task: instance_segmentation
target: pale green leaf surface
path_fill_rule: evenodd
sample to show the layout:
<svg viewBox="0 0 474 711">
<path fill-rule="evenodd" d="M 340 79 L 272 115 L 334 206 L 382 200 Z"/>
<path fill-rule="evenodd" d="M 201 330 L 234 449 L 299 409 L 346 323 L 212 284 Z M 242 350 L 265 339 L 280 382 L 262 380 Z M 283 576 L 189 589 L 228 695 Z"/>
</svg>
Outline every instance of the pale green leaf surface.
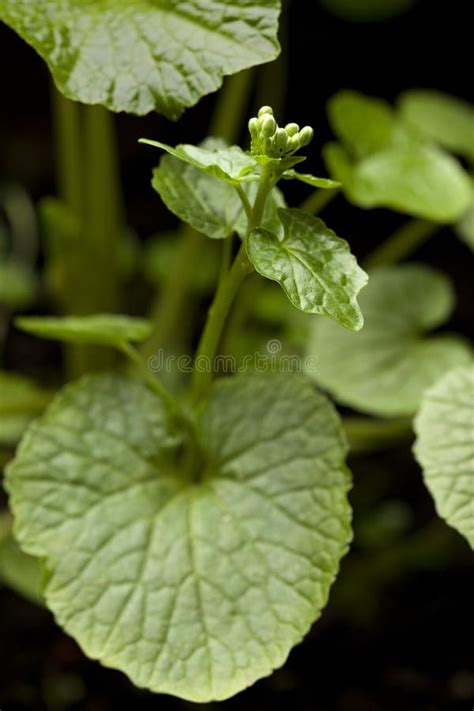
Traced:
<svg viewBox="0 0 474 711">
<path fill-rule="evenodd" d="M 173 148 L 160 142 L 147 139 L 140 139 L 141 143 L 162 149 L 177 159 L 192 166 L 206 174 L 227 182 L 234 186 L 243 182 L 260 180 L 260 169 L 254 158 L 244 152 L 240 147 L 235 145 L 216 148 L 208 148 L 186 144 L 180 144 Z"/>
<path fill-rule="evenodd" d="M 165 156 L 161 159 L 159 167 L 154 170 L 152 184 L 170 211 L 200 232 L 213 239 L 224 239 L 236 232 L 243 238 L 247 230 L 247 218 L 241 201 L 234 186 L 220 180 L 170 156 Z M 281 192 L 275 188 L 268 197 L 262 224 L 268 229 L 278 229 L 279 222 L 276 208 L 286 205 Z M 251 202 L 255 199 L 258 187 L 258 183 L 243 183 L 242 188 Z M 214 138 L 206 141 L 204 147 L 218 144 Z"/>
<path fill-rule="evenodd" d="M 339 418 L 326 398 L 301 376 L 247 374 L 215 383 L 200 423 L 206 462 L 200 483 L 186 477 L 173 463 L 177 451 L 166 447 L 171 441 L 161 401 L 141 383 L 113 375 L 89 376 L 66 389 L 26 434 L 14 462 L 7 467 L 7 486 L 14 515 L 16 536 L 27 553 L 46 557 L 48 577 L 44 598 L 58 621 L 79 643 L 87 655 L 124 672 L 138 685 L 198 702 L 230 697 L 283 664 L 292 646 L 301 640 L 327 601 L 328 591 L 350 539 L 350 510 L 347 499 L 349 479 L 344 463 L 345 443 Z"/>
<path fill-rule="evenodd" d="M 282 178 L 288 180 L 298 180 L 314 187 L 322 189 L 333 189 L 340 186 L 340 182 L 325 178 L 317 177 L 307 173 L 300 173 L 292 169 L 283 172 Z"/>
<path fill-rule="evenodd" d="M 7 23 L 45 59 L 61 92 L 71 99 L 90 104 L 102 104 L 114 111 L 125 111 L 142 115 L 155 110 L 173 119 L 178 118 L 184 108 L 194 105 L 202 96 L 218 89 L 224 76 L 273 59 L 278 55 L 279 47 L 276 37 L 280 7 L 280 0 L 146 0 L 10 0 L 0 0 L 0 19 Z"/>
<path fill-rule="evenodd" d="M 328 116 L 332 129 L 337 136 L 350 150 L 353 155 L 359 158 L 366 156 L 384 149 L 390 145 L 396 132 L 396 122 L 390 105 L 380 99 L 367 96 L 351 90 L 344 90 L 339 92 L 330 99 L 327 106 Z"/>
<path fill-rule="evenodd" d="M 319 219 L 297 209 L 280 209 L 279 213 L 284 229 L 284 236 L 280 238 L 267 230 L 257 229 L 250 233 L 247 243 L 248 256 L 257 271 L 262 275 L 280 284 L 293 304 L 302 311 L 330 316 L 348 329 L 359 330 L 363 324 L 363 317 L 357 302 L 357 295 L 367 282 L 367 275 L 358 265 L 346 241 L 342 240 Z"/>
<path fill-rule="evenodd" d="M 454 294 L 450 283 L 444 275 L 426 266 L 413 264 L 404 266 L 377 269 L 370 273 L 369 284 L 360 295 L 360 306 L 364 316 L 364 327 L 358 334 L 353 334 L 326 320 L 315 320 L 309 353 L 317 357 L 316 380 L 340 402 L 366 413 L 387 417 L 410 416 L 416 412 L 425 389 L 430 386 L 450 368 L 464 364 L 470 360 L 470 348 L 462 338 L 450 334 L 430 335 L 429 332 L 447 321 L 454 305 Z"/>
<path fill-rule="evenodd" d="M 474 369 L 472 364 L 449 371 L 424 394 L 420 409 L 415 421 L 415 427 L 417 438 L 414 449 L 415 455 L 423 470 L 424 480 L 434 499 L 439 515 L 463 535 L 474 549 Z"/>
<path fill-rule="evenodd" d="M 151 323 L 144 319 L 113 314 L 100 314 L 88 316 L 47 317 L 20 317 L 15 320 L 17 327 L 24 331 L 43 338 L 79 344 L 87 344 L 120 347 L 123 342 L 140 342 L 146 340 L 150 335 L 152 328 Z"/>
<path fill-rule="evenodd" d="M 0 260 L 0 304 L 15 309 L 21 309 L 27 307 L 33 300 L 36 294 L 37 288 L 37 280 L 33 272 L 17 262 Z"/>
<path fill-rule="evenodd" d="M 413 90 L 403 93 L 399 99 L 399 111 L 402 118 L 411 126 L 417 129 L 420 133 L 437 142 L 453 152 L 465 156 L 469 159 L 474 161 L 474 106 L 458 98 L 440 92 L 429 90 Z"/>
</svg>

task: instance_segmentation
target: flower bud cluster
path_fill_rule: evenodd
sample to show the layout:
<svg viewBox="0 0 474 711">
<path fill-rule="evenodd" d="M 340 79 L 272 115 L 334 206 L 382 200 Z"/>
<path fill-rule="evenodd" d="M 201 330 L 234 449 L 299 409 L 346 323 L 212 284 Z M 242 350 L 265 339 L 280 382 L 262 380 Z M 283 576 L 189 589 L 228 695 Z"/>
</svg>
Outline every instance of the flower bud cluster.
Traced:
<svg viewBox="0 0 474 711">
<path fill-rule="evenodd" d="M 270 158 L 282 158 L 293 154 L 310 143 L 314 134 L 313 130 L 310 126 L 306 126 L 300 130 L 298 124 L 294 123 L 289 123 L 283 128 L 279 127 L 274 117 L 272 108 L 268 106 L 264 106 L 258 111 L 258 116 L 249 120 L 249 129 L 251 136 L 251 153 L 254 155 L 264 155 Z"/>
</svg>

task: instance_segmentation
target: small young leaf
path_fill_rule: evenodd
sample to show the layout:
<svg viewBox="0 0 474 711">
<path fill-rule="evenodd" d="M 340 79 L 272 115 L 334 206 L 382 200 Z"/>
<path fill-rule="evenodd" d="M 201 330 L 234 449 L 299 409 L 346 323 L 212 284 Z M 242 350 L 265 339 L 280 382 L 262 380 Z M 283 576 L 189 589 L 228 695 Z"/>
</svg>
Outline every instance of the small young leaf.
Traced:
<svg viewBox="0 0 474 711">
<path fill-rule="evenodd" d="M 417 439 L 414 450 L 417 459 L 423 469 L 425 483 L 434 498 L 438 514 L 463 535 L 474 550 L 474 371 L 472 364 L 449 371 L 424 394 L 419 412 L 415 420 L 415 428 Z"/>
<path fill-rule="evenodd" d="M 282 179 L 291 180 L 295 179 L 317 188 L 324 189 L 332 189 L 340 187 L 341 184 L 337 181 L 326 178 L 321 178 L 305 173 L 300 173 L 292 169 L 283 172 Z"/>
<path fill-rule="evenodd" d="M 328 103 L 327 110 L 330 123 L 334 132 L 356 157 L 361 158 L 384 149 L 392 143 L 396 129 L 396 122 L 391 107 L 384 101 L 380 99 L 366 96 L 354 91 L 344 90 L 332 97 Z"/>
<path fill-rule="evenodd" d="M 71 99 L 90 104 L 102 104 L 113 111 L 125 111 L 142 115 L 155 110 L 172 119 L 177 119 L 185 108 L 193 105 L 203 96 L 218 89 L 224 76 L 274 59 L 279 51 L 277 36 L 280 0 L 195 0 L 87 0 L 0 0 L 0 19 L 9 25 L 46 60 L 59 90 Z"/>
<path fill-rule="evenodd" d="M 224 239 L 236 232 L 242 237 L 247 233 L 247 218 L 241 201 L 234 186 L 199 170 L 190 165 L 170 156 L 163 156 L 158 167 L 154 170 L 152 184 L 170 211 L 200 232 L 213 239 Z M 266 228 L 271 229 L 278 225 L 277 208 L 285 205 L 282 194 L 275 187 L 267 200 L 263 223 Z M 251 202 L 255 199 L 258 185 L 253 183 L 242 183 L 242 188 Z M 208 149 L 225 147 L 224 143 L 217 139 L 207 139 L 201 147 Z"/>
<path fill-rule="evenodd" d="M 413 90 L 403 93 L 399 100 L 399 111 L 402 118 L 411 126 L 415 128 L 422 134 L 435 141 L 453 152 L 464 156 L 474 162 L 474 107 L 463 100 L 439 92 L 428 90 Z"/>
<path fill-rule="evenodd" d="M 229 698 L 284 663 L 291 648 L 299 643 L 326 603 L 329 589 L 350 539 L 349 477 L 344 462 L 346 446 L 339 418 L 330 403 L 303 378 L 286 374 L 246 375 L 215 382 L 200 423 L 205 460 L 192 479 L 179 466 L 178 451 L 170 449 L 163 403 L 140 382 L 113 375 L 89 376 L 65 389 L 42 418 L 31 426 L 7 472 L 7 486 L 14 515 L 16 535 L 25 551 L 44 558 L 49 575 L 44 595 L 58 622 L 77 640 L 87 655 L 126 673 L 137 686 L 199 702 Z"/>
<path fill-rule="evenodd" d="M 368 286 L 361 294 L 360 305 L 364 315 L 364 327 L 360 333 L 353 334 L 326 320 L 315 320 L 312 342 L 308 351 L 319 359 L 316 380 L 340 402 L 366 413 L 387 417 L 410 416 L 416 412 L 424 390 L 436 381 L 446 370 L 470 361 L 470 348 L 462 338 L 448 334 L 428 337 L 427 332 L 438 327 L 448 319 L 453 307 L 454 295 L 450 283 L 444 275 L 426 266 L 411 264 L 404 266 L 377 269 L 371 272 Z"/>
<path fill-rule="evenodd" d="M 86 344 L 119 347 L 125 342 L 140 342 L 146 340 L 151 334 L 152 326 L 150 322 L 144 319 L 112 314 L 100 314 L 88 316 L 47 317 L 20 317 L 15 320 L 16 326 L 22 330 L 43 338 L 78 344 Z"/>
<path fill-rule="evenodd" d="M 237 145 L 215 148 L 207 148 L 186 144 L 178 144 L 175 148 L 159 142 L 147 139 L 140 139 L 141 143 L 160 148 L 179 160 L 189 164 L 201 171 L 209 175 L 234 185 L 238 185 L 243 182 L 259 180 L 260 174 L 260 169 L 254 158 L 247 154 Z"/>
<path fill-rule="evenodd" d="M 367 275 L 358 265 L 346 241 L 342 240 L 320 220 L 298 209 L 279 209 L 279 215 L 284 228 L 284 234 L 282 238 L 264 229 L 256 229 L 250 233 L 247 243 L 248 256 L 257 271 L 267 278 L 279 283 L 295 306 L 305 312 L 322 314 L 331 317 L 347 328 L 358 331 L 363 325 L 363 317 L 357 302 L 357 295 L 367 282 Z"/>
<path fill-rule="evenodd" d="M 37 289 L 37 281 L 34 273 L 17 262 L 9 261 L 2 261 L 0 256 L 0 305 L 5 305 L 10 308 L 15 309 L 21 309 L 27 307 L 34 299 Z"/>
</svg>

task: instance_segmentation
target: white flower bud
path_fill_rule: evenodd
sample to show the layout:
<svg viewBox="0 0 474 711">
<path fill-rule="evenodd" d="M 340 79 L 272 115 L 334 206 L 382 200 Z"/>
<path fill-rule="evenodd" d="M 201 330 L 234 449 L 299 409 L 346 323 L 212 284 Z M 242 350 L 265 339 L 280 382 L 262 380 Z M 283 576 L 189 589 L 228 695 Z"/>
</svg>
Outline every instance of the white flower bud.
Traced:
<svg viewBox="0 0 474 711">
<path fill-rule="evenodd" d="M 305 146 L 309 144 L 313 138 L 314 132 L 313 128 L 309 126 L 305 126 L 298 134 L 298 138 L 299 146 L 301 147 Z"/>
<path fill-rule="evenodd" d="M 268 114 L 259 119 L 260 129 L 260 133 L 262 137 L 267 138 L 272 137 L 277 129 L 277 125 L 276 121 L 272 115 Z"/>
<path fill-rule="evenodd" d="M 258 116 L 259 118 L 266 114 L 269 115 L 273 115 L 273 109 L 269 106 L 262 106 L 258 112 Z"/>
<path fill-rule="evenodd" d="M 288 136 L 292 137 L 299 132 L 299 125 L 295 123 L 288 123 L 285 127 L 285 131 L 287 132 Z"/>
</svg>

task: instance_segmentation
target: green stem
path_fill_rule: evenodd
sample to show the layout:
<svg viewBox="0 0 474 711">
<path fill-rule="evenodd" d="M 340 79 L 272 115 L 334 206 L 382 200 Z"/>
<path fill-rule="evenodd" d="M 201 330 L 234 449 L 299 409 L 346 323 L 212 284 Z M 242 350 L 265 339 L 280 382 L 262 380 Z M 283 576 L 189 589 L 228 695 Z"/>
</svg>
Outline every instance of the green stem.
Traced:
<svg viewBox="0 0 474 711">
<path fill-rule="evenodd" d="M 81 124 L 80 105 L 67 99 L 53 86 L 52 94 L 53 127 L 55 138 L 55 157 L 58 194 L 76 216 L 81 214 L 83 205 L 82 147 L 81 136 Z"/>
<path fill-rule="evenodd" d="M 122 342 L 119 349 L 132 361 L 141 376 L 148 385 L 163 401 L 171 412 L 180 416 L 183 415 L 178 405 L 176 400 L 155 375 L 150 372 L 146 362 L 136 348 L 127 342 Z"/>
<path fill-rule="evenodd" d="M 51 242 L 50 260 L 54 263 L 51 272 L 62 274 L 57 289 L 57 297 L 63 312 L 82 315 L 103 312 L 116 311 L 118 307 L 119 281 L 117 266 L 117 245 L 122 233 L 121 193 L 112 115 L 103 108 L 95 106 L 82 106 L 66 99 L 55 90 L 53 97 L 53 104 L 58 184 L 58 193 L 69 212 L 74 227 L 73 232 L 66 234 L 65 228 L 58 224 L 59 232 Z M 110 349 L 70 345 L 65 348 L 66 366 L 69 380 L 87 371 L 111 367 L 116 357 Z"/>
<path fill-rule="evenodd" d="M 212 117 L 209 129 L 209 135 L 222 138 L 230 143 L 232 143 L 238 139 L 242 124 L 242 118 L 247 109 L 248 98 L 250 86 L 253 80 L 254 70 L 247 69 L 229 77 L 225 80 L 222 88 L 219 94 L 213 116 Z"/>
<path fill-rule="evenodd" d="M 259 186 L 253 208 L 249 218 L 247 229 L 249 233 L 253 229 L 260 226 L 262 222 L 267 198 L 269 193 L 273 187 L 274 184 L 271 172 L 268 168 L 268 166 L 263 166 Z"/>
<path fill-rule="evenodd" d="M 182 323 L 182 315 L 185 309 L 189 294 L 189 285 L 200 256 L 200 240 L 196 231 L 186 225 L 183 229 L 173 266 L 161 291 L 154 301 L 150 315 L 154 328 L 151 338 L 142 346 L 142 354 L 150 356 L 161 347 L 173 341 L 175 332 Z M 209 131 L 211 135 L 220 137 L 232 144 L 236 140 L 240 129 L 247 102 L 247 98 L 253 78 L 253 71 L 247 70 L 228 78 L 219 94 Z"/>
<path fill-rule="evenodd" d="M 252 268 L 246 254 L 243 244 L 234 262 L 226 277 L 219 286 L 214 300 L 209 310 L 207 321 L 197 350 L 193 378 L 193 399 L 196 404 L 206 395 L 213 378 L 214 360 L 228 315 L 237 293 L 245 277 L 252 272 Z"/>
<path fill-rule="evenodd" d="M 412 219 L 403 225 L 386 240 L 372 251 L 364 261 L 364 267 L 370 269 L 380 266 L 384 266 L 396 264 L 411 255 L 435 233 L 441 228 L 440 224 L 421 219 Z"/>
<path fill-rule="evenodd" d="M 233 242 L 233 236 L 231 236 L 226 239 L 222 241 L 222 248 L 220 269 L 219 272 L 218 285 L 220 285 L 225 278 L 230 268 L 232 260 Z"/>
<path fill-rule="evenodd" d="M 336 188 L 332 189 L 317 189 L 310 194 L 300 205 L 300 209 L 305 211 L 313 215 L 317 215 L 340 193 L 340 188 Z"/>
<path fill-rule="evenodd" d="M 201 249 L 201 235 L 189 226 L 184 226 L 178 239 L 177 249 L 173 257 L 173 264 L 162 290 L 156 297 L 153 303 L 150 315 L 150 319 L 154 325 L 152 336 L 142 346 L 140 350 L 143 356 L 149 357 L 157 353 L 163 344 L 172 345 L 177 330 L 181 328 L 183 322 L 182 315 L 186 304 L 190 281 L 195 270 Z"/>
</svg>

